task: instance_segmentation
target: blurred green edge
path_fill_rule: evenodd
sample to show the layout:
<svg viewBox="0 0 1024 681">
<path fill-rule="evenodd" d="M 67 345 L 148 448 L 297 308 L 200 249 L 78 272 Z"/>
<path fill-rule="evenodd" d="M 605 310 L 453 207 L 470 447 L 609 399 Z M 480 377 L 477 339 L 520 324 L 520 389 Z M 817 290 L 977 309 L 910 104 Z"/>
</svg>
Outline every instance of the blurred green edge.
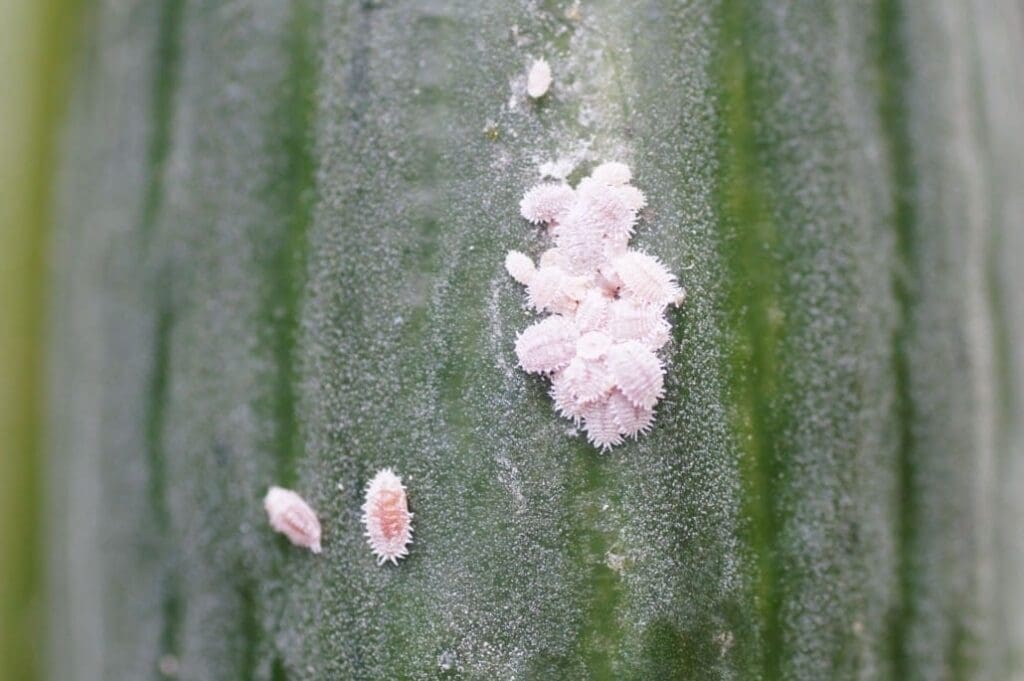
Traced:
<svg viewBox="0 0 1024 681">
<path fill-rule="evenodd" d="M 56 126 L 63 104 L 63 85 L 78 8 L 78 0 L 0 0 L 0 439 L 0 679 L 30 681 L 40 677 L 43 622 L 41 535 L 40 386 L 45 313 L 43 309 L 50 178 Z"/>
</svg>

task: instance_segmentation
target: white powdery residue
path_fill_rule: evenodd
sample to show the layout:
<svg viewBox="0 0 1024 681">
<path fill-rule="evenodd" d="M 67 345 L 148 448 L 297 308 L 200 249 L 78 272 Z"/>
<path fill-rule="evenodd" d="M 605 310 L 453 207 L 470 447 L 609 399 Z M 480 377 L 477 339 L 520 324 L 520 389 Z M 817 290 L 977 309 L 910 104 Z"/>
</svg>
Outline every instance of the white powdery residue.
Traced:
<svg viewBox="0 0 1024 681">
<path fill-rule="evenodd" d="M 552 74 L 550 66 L 546 60 L 542 58 L 534 61 L 528 73 L 527 80 L 527 93 L 532 99 L 537 99 L 545 95 L 548 91 L 552 83 Z"/>
<path fill-rule="evenodd" d="M 575 167 L 575 163 L 572 159 L 566 158 L 560 158 L 554 161 L 548 161 L 541 164 L 538 169 L 541 176 L 556 179 L 563 180 L 572 172 Z"/>
<path fill-rule="evenodd" d="M 590 158 L 593 140 L 582 140 L 568 150 L 559 149 L 556 153 L 555 158 L 544 160 L 536 158 L 538 174 L 541 179 L 547 178 L 564 182 L 575 169 Z"/>
<path fill-rule="evenodd" d="M 531 222 L 545 224 L 556 245 L 541 256 L 538 269 L 526 255 L 512 250 L 506 258 L 506 270 L 526 287 L 530 306 L 549 315 L 518 334 L 515 349 L 521 369 L 550 376 L 555 411 L 576 423 L 582 422 L 591 443 L 604 450 L 648 431 L 653 423 L 655 405 L 663 396 L 664 365 L 655 353 L 669 340 L 669 326 L 663 315 L 668 305 L 681 303 L 684 297 L 675 277 L 656 257 L 628 249 L 638 211 L 646 203 L 642 192 L 629 184 L 632 173 L 624 163 L 604 163 L 574 189 L 565 184 L 542 184 L 527 191 L 521 206 L 522 216 Z"/>
</svg>

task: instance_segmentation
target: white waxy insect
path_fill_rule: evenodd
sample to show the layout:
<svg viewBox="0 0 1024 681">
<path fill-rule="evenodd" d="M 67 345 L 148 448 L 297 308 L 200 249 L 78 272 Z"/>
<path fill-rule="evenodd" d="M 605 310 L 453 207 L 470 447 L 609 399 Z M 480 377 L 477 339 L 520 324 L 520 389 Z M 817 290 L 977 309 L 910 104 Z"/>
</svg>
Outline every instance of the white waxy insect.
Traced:
<svg viewBox="0 0 1024 681">
<path fill-rule="evenodd" d="M 569 261 L 571 271 L 577 274 L 591 273 L 604 261 L 603 246 L 603 230 L 601 224 L 593 220 L 593 216 L 584 210 L 574 208 L 566 218 L 566 220 L 555 233 L 555 239 L 559 250 Z"/>
<path fill-rule="evenodd" d="M 646 205 L 646 197 L 640 189 L 628 184 L 616 185 L 597 180 L 593 177 L 582 179 L 576 190 L 576 195 L 581 199 L 594 200 L 600 198 L 607 200 L 613 199 L 627 208 L 635 214 Z"/>
<path fill-rule="evenodd" d="M 542 253 L 539 260 L 540 267 L 557 267 L 562 269 L 568 271 L 570 264 L 568 258 L 557 248 L 551 248 Z"/>
<path fill-rule="evenodd" d="M 577 342 L 576 351 L 578 357 L 587 360 L 596 360 L 605 356 L 612 343 L 612 338 L 602 331 L 591 331 L 582 335 Z"/>
<path fill-rule="evenodd" d="M 618 162 L 608 162 L 598 165 L 591 173 L 591 177 L 595 180 L 604 184 L 615 186 L 628 184 L 631 180 L 631 172 L 629 167 L 625 164 Z"/>
<path fill-rule="evenodd" d="M 579 334 L 572 322 L 559 315 L 554 315 L 534 324 L 523 331 L 516 340 L 515 350 L 521 367 L 528 372 L 533 373 L 553 372 L 564 367 L 574 358 Z"/>
<path fill-rule="evenodd" d="M 628 242 L 633 233 L 636 220 L 636 211 L 631 208 L 614 192 L 605 192 L 599 195 L 589 196 L 585 200 L 592 219 L 602 226 L 601 230 L 602 236 L 624 244 Z"/>
<path fill-rule="evenodd" d="M 581 333 L 600 330 L 605 328 L 610 300 L 599 288 L 589 288 L 576 310 L 574 320 L 577 327 Z"/>
<path fill-rule="evenodd" d="M 538 311 L 547 310 L 557 314 L 566 314 L 574 312 L 577 306 L 577 298 L 583 295 L 580 289 L 580 284 L 577 279 L 558 267 L 541 267 L 533 276 L 527 288 L 527 292 L 530 305 Z"/>
<path fill-rule="evenodd" d="M 607 318 L 607 332 L 614 340 L 640 340 L 646 344 L 646 340 L 662 333 L 662 327 L 666 325 L 662 315 L 660 306 L 644 304 L 634 299 L 628 298 L 622 298 L 611 302 L 608 307 Z"/>
<path fill-rule="evenodd" d="M 520 203 L 520 209 L 521 215 L 532 223 L 550 223 L 558 221 L 567 214 L 573 205 L 576 197 L 575 191 L 567 184 L 561 183 L 544 183 L 534 187 L 525 194 Z"/>
<path fill-rule="evenodd" d="M 615 187 L 614 192 L 624 204 L 634 211 L 640 211 L 646 204 L 646 198 L 641 190 L 628 184 L 627 186 Z"/>
<path fill-rule="evenodd" d="M 653 424 L 654 416 L 653 410 L 636 406 L 617 389 L 608 396 L 608 408 L 619 429 L 619 433 L 627 437 L 637 438 L 639 434 L 647 432 Z"/>
<path fill-rule="evenodd" d="M 529 285 L 537 271 L 532 260 L 524 254 L 516 250 L 512 250 L 507 253 L 504 264 L 507 271 L 517 282 L 525 285 Z"/>
<path fill-rule="evenodd" d="M 612 261 L 628 252 L 628 244 L 629 238 L 621 235 L 607 236 L 603 239 L 603 256 L 606 261 Z"/>
<path fill-rule="evenodd" d="M 536 99 L 543 96 L 548 92 L 553 80 L 550 66 L 546 60 L 542 58 L 533 61 L 527 76 L 527 93 L 531 98 Z"/>
<path fill-rule="evenodd" d="M 641 341 L 649 350 L 656 351 L 663 347 L 671 338 L 671 328 L 667 321 L 660 319 L 654 330 L 644 337 Z"/>
<path fill-rule="evenodd" d="M 674 300 L 680 293 L 680 289 L 675 282 L 675 278 L 658 259 L 641 252 L 631 251 L 613 260 L 613 267 L 623 283 L 623 287 L 640 301 L 648 304 L 665 305 Z"/>
<path fill-rule="evenodd" d="M 577 355 L 562 372 L 563 379 L 569 392 L 579 404 L 584 404 L 597 400 L 607 395 L 615 384 L 604 365 L 600 361 L 587 360 Z"/>
<path fill-rule="evenodd" d="M 388 560 L 397 565 L 397 560 L 408 555 L 408 544 L 412 542 L 412 522 L 413 514 L 409 512 L 406 491 L 401 479 L 388 467 L 378 472 L 367 486 L 362 518 L 368 543 L 376 557 L 379 566 Z"/>
<path fill-rule="evenodd" d="M 513 252 L 505 258 L 511 276 L 526 284 L 530 304 L 539 311 L 553 314 L 520 333 L 515 346 L 520 366 L 528 372 L 549 374 L 551 383 L 550 393 L 559 414 L 583 426 L 590 442 L 604 451 L 651 429 L 655 407 L 664 392 L 664 368 L 655 353 L 670 339 L 670 327 L 664 316 L 665 305 L 680 304 L 686 295 L 673 276 L 657 258 L 628 249 L 638 212 L 647 202 L 642 191 L 630 185 L 631 171 L 624 163 L 601 163 L 573 189 L 566 184 L 541 184 L 528 191 L 520 204 L 522 215 L 533 223 L 547 223 L 556 246 L 542 254 L 537 267 L 524 255 Z"/>
<path fill-rule="evenodd" d="M 281 487 L 271 486 L 264 499 L 264 505 L 271 527 L 286 536 L 294 545 L 310 549 L 315 554 L 321 553 L 321 525 L 315 513 L 305 500 L 295 492 Z"/>
<path fill-rule="evenodd" d="M 578 401 L 571 391 L 570 385 L 564 376 L 564 371 L 556 371 L 551 376 L 551 387 L 550 392 L 556 412 L 578 425 L 583 415 L 582 409 L 584 405 Z"/>
<path fill-rule="evenodd" d="M 604 451 L 623 442 L 623 438 L 607 400 L 607 399 L 588 404 L 583 410 L 584 427 L 587 433 L 589 442 Z"/>
<path fill-rule="evenodd" d="M 628 341 L 614 344 L 608 351 L 606 361 L 610 373 L 620 391 L 636 406 L 651 410 L 663 395 L 663 377 L 664 371 L 659 360 L 653 352 L 637 341 Z"/>
<path fill-rule="evenodd" d="M 568 277 L 563 281 L 562 292 L 575 303 L 572 307 L 573 311 L 578 307 L 578 303 L 584 299 L 589 290 L 592 283 L 590 277 L 577 275 Z"/>
<path fill-rule="evenodd" d="M 575 188 L 576 194 L 579 199 L 586 199 L 595 196 L 608 193 L 610 187 L 606 183 L 598 181 L 591 176 L 581 179 Z"/>
<path fill-rule="evenodd" d="M 576 190 L 577 196 L 582 197 L 597 197 L 601 196 L 614 197 L 636 213 L 646 205 L 646 197 L 640 189 L 626 183 L 618 184 L 592 176 L 581 180 Z"/>
</svg>

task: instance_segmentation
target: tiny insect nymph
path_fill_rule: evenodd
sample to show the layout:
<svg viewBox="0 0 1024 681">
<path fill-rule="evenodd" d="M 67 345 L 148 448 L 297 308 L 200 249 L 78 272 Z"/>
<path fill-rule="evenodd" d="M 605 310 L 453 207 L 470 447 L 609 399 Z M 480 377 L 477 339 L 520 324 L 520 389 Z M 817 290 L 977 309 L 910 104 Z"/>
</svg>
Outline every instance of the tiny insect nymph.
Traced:
<svg viewBox="0 0 1024 681">
<path fill-rule="evenodd" d="M 527 94 L 532 98 L 536 99 L 541 97 L 546 94 L 552 83 L 552 75 L 550 66 L 546 60 L 542 59 L 534 60 L 527 77 Z"/>
<path fill-rule="evenodd" d="M 400 478 L 388 467 L 378 472 L 367 485 L 362 520 L 366 529 L 365 535 L 379 565 L 389 560 L 396 565 L 398 560 L 409 554 L 407 546 L 412 540 L 412 529 L 411 522 L 413 515 L 408 509 L 406 490 Z"/>
<path fill-rule="evenodd" d="M 264 506 L 273 529 L 283 534 L 295 545 L 309 549 L 316 554 L 321 553 L 321 525 L 315 513 L 306 501 L 293 491 L 272 485 L 264 498 Z"/>
</svg>

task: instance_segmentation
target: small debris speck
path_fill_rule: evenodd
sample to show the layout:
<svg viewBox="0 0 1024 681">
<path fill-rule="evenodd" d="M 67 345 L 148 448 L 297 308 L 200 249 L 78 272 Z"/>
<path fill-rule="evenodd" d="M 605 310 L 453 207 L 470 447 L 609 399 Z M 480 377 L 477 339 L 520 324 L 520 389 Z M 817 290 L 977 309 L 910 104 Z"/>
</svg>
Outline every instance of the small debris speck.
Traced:
<svg viewBox="0 0 1024 681">
<path fill-rule="evenodd" d="M 620 574 L 623 572 L 625 565 L 625 556 L 611 552 L 606 553 L 606 563 L 609 568 L 615 572 Z"/>
<path fill-rule="evenodd" d="M 450 671 L 455 668 L 457 660 L 455 652 L 449 650 L 445 650 L 438 656 L 438 666 L 441 671 Z"/>
<path fill-rule="evenodd" d="M 168 654 L 161 657 L 158 662 L 158 669 L 161 675 L 165 677 L 172 678 L 178 675 L 180 668 L 179 660 L 176 656 Z"/>
</svg>

